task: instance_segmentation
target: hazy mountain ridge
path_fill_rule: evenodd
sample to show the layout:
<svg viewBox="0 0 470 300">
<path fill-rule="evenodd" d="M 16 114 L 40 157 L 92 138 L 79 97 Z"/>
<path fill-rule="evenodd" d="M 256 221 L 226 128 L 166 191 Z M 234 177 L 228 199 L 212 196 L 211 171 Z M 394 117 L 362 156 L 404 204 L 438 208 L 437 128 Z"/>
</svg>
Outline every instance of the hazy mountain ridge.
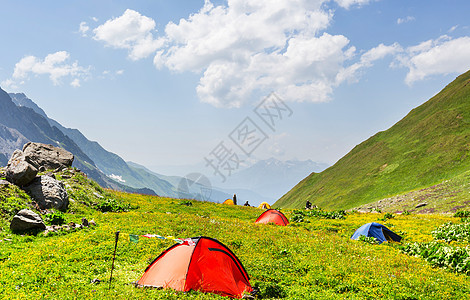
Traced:
<svg viewBox="0 0 470 300">
<path fill-rule="evenodd" d="M 155 194 L 155 192 L 147 188 L 135 188 L 127 186 L 112 180 L 100 171 L 93 160 L 86 154 L 82 150 L 70 137 L 65 134 L 55 125 L 50 123 L 45 112 L 23 94 L 13 94 L 15 101 L 5 91 L 0 88 L 0 149 L 2 149 L 0 157 L 0 163 L 5 166 L 12 153 L 16 149 L 22 149 L 23 145 L 28 141 L 44 143 L 64 148 L 74 154 L 74 159 L 73 166 L 78 168 L 104 187 L 131 192 Z"/>
<path fill-rule="evenodd" d="M 315 162 L 308 160 L 303 161 L 295 160 L 280 161 L 274 158 L 270 158 L 265 160 L 261 160 L 246 168 L 227 177 L 225 184 L 221 185 L 224 189 L 233 188 L 242 188 L 253 191 L 270 199 L 271 204 L 278 199 L 293 187 L 303 178 L 313 172 L 320 172 L 329 166 L 328 164 Z M 215 185 L 220 182 L 220 178 L 214 178 Z"/>
<path fill-rule="evenodd" d="M 50 125 L 56 127 L 65 135 L 71 138 L 94 162 L 97 168 L 101 171 L 108 177 L 112 179 L 120 186 L 127 186 L 138 189 L 150 189 L 160 195 L 165 196 L 177 196 L 172 185 L 156 177 L 149 176 L 149 174 L 142 173 L 130 168 L 122 158 L 114 153 L 106 150 L 97 142 L 88 140 L 78 129 L 67 128 L 56 121 L 48 117 L 44 111 L 23 93 L 9 94 L 16 105 L 30 108 L 47 119 Z"/>
</svg>

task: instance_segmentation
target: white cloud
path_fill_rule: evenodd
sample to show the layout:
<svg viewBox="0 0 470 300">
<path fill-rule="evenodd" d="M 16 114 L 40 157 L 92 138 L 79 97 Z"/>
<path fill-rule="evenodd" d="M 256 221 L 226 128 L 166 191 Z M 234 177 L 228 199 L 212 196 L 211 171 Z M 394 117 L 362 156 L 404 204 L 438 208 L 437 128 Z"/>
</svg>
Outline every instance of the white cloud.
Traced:
<svg viewBox="0 0 470 300">
<path fill-rule="evenodd" d="M 124 70 L 120 69 L 122 70 L 118 70 L 114 73 L 117 75 L 121 75 L 124 74 Z"/>
<path fill-rule="evenodd" d="M 156 55 L 154 61 L 157 68 L 166 67 L 171 70 L 180 71 L 204 72 L 196 89 L 201 101 L 217 106 L 239 107 L 257 91 L 265 91 L 276 90 L 284 100 L 293 101 L 326 101 L 331 93 L 336 74 L 347 57 L 343 51 L 348 49 L 349 40 L 342 35 L 318 34 L 329 26 L 333 13 L 322 9 L 322 1 L 308 1 L 304 0 L 288 1 L 247 1 L 233 0 L 226 6 L 214 6 L 208 0 L 200 11 L 186 19 L 182 19 L 178 24 L 169 23 L 165 30 L 167 44 Z"/>
<path fill-rule="evenodd" d="M 360 70 L 371 66 L 374 61 L 388 55 L 397 45 L 388 46 L 380 45 L 357 58 L 355 47 L 350 45 L 349 39 L 342 35 L 332 35 L 325 32 L 331 22 L 334 12 L 328 8 L 326 0 L 229 0 L 225 5 L 215 5 L 207 0 L 199 11 L 176 23 L 171 22 L 166 25 L 164 34 L 154 37 L 156 21 L 128 8 L 121 17 L 111 19 L 93 30 L 95 40 L 103 41 L 109 46 L 129 50 L 129 57 L 135 60 L 153 54 L 155 68 L 167 68 L 172 71 L 181 72 L 193 72 L 201 75 L 196 91 L 200 100 L 218 107 L 238 107 L 260 96 L 264 96 L 274 90 L 286 101 L 299 101 L 320 102 L 329 100 L 335 87 L 355 75 Z M 364 5 L 374 0 L 336 0 L 339 6 L 347 9 L 351 7 Z M 352 59 L 360 60 L 356 63 L 350 63 Z"/>
<path fill-rule="evenodd" d="M 382 44 L 369 50 L 361 55 L 359 62 L 353 64 L 348 67 L 341 69 L 338 73 L 336 77 L 336 84 L 338 85 L 345 81 L 353 82 L 358 81 L 359 75 L 360 77 L 359 71 L 365 68 L 373 67 L 373 62 L 383 59 L 387 56 L 394 55 L 403 51 L 402 47 L 397 43 L 395 43 L 389 46 Z"/>
<path fill-rule="evenodd" d="M 410 22 L 415 20 L 415 17 L 411 16 L 408 16 L 404 18 L 398 18 L 397 20 L 397 24 L 400 24 L 398 25 L 405 23 Z"/>
<path fill-rule="evenodd" d="M 356 5 L 358 6 L 365 5 L 375 0 L 335 0 L 338 4 L 340 6 L 344 8 L 348 9 L 352 6 Z"/>
<path fill-rule="evenodd" d="M 458 25 L 454 25 L 456 26 L 452 26 L 448 31 L 450 33 L 451 33 L 457 29 L 458 27 Z"/>
<path fill-rule="evenodd" d="M 133 10 L 127 9 L 122 16 L 106 21 L 104 24 L 99 26 L 93 30 L 95 40 L 102 41 L 108 46 L 125 49 L 129 49 L 129 58 L 136 60 L 144 58 L 155 52 L 157 48 L 161 47 L 163 44 L 163 40 L 153 38 L 153 33 L 156 25 L 154 20 L 145 16 Z"/>
<path fill-rule="evenodd" d="M 71 86 L 76 88 L 81 86 L 80 84 L 80 80 L 77 78 L 75 78 L 75 80 L 74 78 L 70 84 Z"/>
<path fill-rule="evenodd" d="M 71 63 L 69 62 L 70 54 L 65 51 L 60 51 L 47 55 L 43 60 L 34 56 L 27 56 L 23 58 L 17 63 L 16 63 L 12 78 L 5 81 L 11 85 L 23 84 L 25 80 L 29 79 L 29 75 L 48 75 L 54 85 L 60 84 L 61 79 L 65 77 L 71 77 L 72 79 L 73 86 L 79 86 L 79 82 L 75 81 L 75 79 L 88 76 L 89 70 L 78 65 L 77 61 Z"/>
<path fill-rule="evenodd" d="M 88 32 L 90 28 L 87 24 L 86 22 L 81 22 L 79 26 L 79 31 L 82 35 L 83 37 L 87 37 L 87 32 Z"/>
<path fill-rule="evenodd" d="M 470 37 L 462 37 L 454 39 L 447 36 L 442 36 L 435 40 L 430 40 L 422 43 L 416 46 L 410 47 L 407 49 L 406 53 L 398 57 L 399 65 L 409 68 L 409 71 L 404 81 L 410 86 L 416 81 L 423 80 L 430 76 L 437 75 L 443 75 L 455 73 L 462 73 L 470 69 Z"/>
<path fill-rule="evenodd" d="M 18 84 L 14 81 L 11 79 L 6 79 L 0 83 L 0 86 L 4 88 L 5 89 L 18 89 Z"/>
</svg>

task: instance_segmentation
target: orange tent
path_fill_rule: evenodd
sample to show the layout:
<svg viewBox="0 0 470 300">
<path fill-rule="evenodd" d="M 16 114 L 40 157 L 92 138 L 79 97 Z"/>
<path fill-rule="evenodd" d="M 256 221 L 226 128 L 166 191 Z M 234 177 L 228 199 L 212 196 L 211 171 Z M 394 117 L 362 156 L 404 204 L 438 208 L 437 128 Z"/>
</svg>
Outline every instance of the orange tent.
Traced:
<svg viewBox="0 0 470 300">
<path fill-rule="evenodd" d="M 259 216 L 255 222 L 256 223 L 268 224 L 269 223 L 274 223 L 278 225 L 285 226 L 289 224 L 289 222 L 285 215 L 280 212 L 280 211 L 272 209 L 268 209 Z"/>
<path fill-rule="evenodd" d="M 232 199 L 228 199 L 226 200 L 221 204 L 234 205 L 234 203 Z"/>
<path fill-rule="evenodd" d="M 178 291 L 185 291 L 194 290 L 204 292 L 209 292 L 225 296 L 236 298 L 241 298 L 245 295 L 254 291 L 249 282 L 249 276 L 241 263 L 232 251 L 217 240 L 207 237 L 196 237 L 187 239 L 181 244 L 175 244 L 160 254 L 146 269 L 143 275 L 137 283 L 137 286 L 146 286 L 164 288 L 171 288 Z"/>
<path fill-rule="evenodd" d="M 258 208 L 265 209 L 271 209 L 271 205 L 270 207 L 269 203 L 265 202 L 262 202 L 258 207 Z"/>
</svg>

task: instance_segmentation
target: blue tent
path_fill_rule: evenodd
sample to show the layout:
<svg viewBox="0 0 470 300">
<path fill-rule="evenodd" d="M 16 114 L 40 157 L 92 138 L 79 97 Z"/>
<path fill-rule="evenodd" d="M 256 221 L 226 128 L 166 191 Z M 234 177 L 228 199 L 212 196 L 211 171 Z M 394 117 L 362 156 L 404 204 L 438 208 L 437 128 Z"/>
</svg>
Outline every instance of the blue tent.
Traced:
<svg viewBox="0 0 470 300">
<path fill-rule="evenodd" d="M 373 223 L 368 223 L 362 226 L 358 229 L 355 232 L 350 239 L 358 240 L 361 235 L 368 237 L 373 237 L 377 239 L 381 243 L 387 241 L 392 241 L 401 242 L 402 237 L 396 234 L 383 225 L 378 223 L 372 222 Z"/>
</svg>

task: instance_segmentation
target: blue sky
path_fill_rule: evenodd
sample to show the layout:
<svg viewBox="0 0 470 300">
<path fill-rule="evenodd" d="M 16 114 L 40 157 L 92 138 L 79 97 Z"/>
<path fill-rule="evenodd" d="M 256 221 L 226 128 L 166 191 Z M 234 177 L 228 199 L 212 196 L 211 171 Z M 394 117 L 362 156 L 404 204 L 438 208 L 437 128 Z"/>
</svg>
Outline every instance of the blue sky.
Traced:
<svg viewBox="0 0 470 300">
<path fill-rule="evenodd" d="M 251 154 L 250 158 L 307 159 L 332 164 L 359 143 L 379 131 L 387 129 L 414 108 L 430 98 L 458 75 L 470 69 L 470 3 L 466 1 L 337 0 L 219 1 L 174 0 L 130 1 L 0 1 L 0 35 L 2 39 L 0 50 L 0 87 L 8 92 L 23 92 L 45 110 L 48 115 L 67 127 L 78 128 L 90 139 L 124 158 L 170 174 L 170 165 L 193 165 L 204 161 L 221 142 L 234 153 L 242 154 L 241 150 L 230 137 L 230 133 L 248 117 L 268 136 Z M 273 91 L 292 113 L 269 128 L 256 114 L 253 109 Z"/>
</svg>

